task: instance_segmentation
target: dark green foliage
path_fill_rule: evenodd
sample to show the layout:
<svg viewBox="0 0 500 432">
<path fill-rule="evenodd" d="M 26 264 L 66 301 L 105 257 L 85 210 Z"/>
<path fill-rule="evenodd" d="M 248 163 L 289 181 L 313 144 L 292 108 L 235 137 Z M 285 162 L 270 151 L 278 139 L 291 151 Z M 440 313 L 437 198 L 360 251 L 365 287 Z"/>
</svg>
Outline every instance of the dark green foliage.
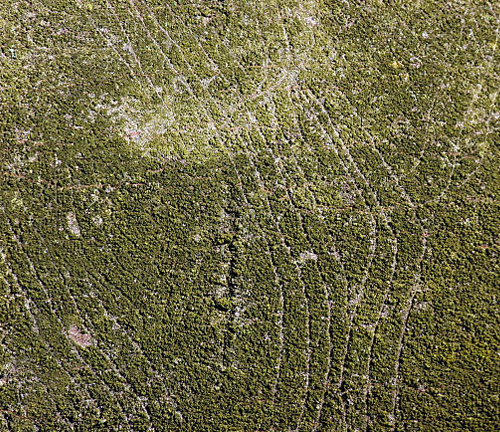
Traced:
<svg viewBox="0 0 500 432">
<path fill-rule="evenodd" d="M 202 2 L 137 0 L 4 0 L 0 12 L 0 431 L 497 431 L 500 427 L 500 313 L 498 305 L 500 203 L 498 5 L 484 1 L 285 1 Z"/>
</svg>

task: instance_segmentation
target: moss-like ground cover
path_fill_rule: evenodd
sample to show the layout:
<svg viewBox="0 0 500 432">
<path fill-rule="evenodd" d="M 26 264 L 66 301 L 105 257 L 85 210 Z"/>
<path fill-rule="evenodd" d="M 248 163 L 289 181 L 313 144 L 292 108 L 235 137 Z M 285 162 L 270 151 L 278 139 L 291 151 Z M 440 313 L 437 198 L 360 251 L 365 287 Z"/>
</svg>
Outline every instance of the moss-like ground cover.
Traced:
<svg viewBox="0 0 500 432">
<path fill-rule="evenodd" d="M 0 12 L 0 431 L 497 431 L 500 427 L 500 312 L 498 304 L 500 236 L 499 7 L 495 2 L 450 0 L 388 1 L 276 0 L 218 1 L 98 0 L 2 0 Z"/>
</svg>

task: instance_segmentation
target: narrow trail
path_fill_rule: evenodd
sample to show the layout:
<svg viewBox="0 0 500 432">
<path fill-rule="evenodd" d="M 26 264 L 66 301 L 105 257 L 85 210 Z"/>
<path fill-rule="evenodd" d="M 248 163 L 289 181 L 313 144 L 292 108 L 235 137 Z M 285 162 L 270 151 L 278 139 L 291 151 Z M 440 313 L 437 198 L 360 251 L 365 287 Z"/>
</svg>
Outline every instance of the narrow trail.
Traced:
<svg viewBox="0 0 500 432">
<path fill-rule="evenodd" d="M 328 379 L 331 367 L 331 354 L 333 347 L 331 340 L 330 330 L 331 326 L 331 306 L 332 308 L 328 287 L 325 279 L 325 275 L 320 272 L 316 264 L 316 269 L 322 280 L 326 305 L 328 314 L 327 317 L 328 324 L 325 332 L 327 339 L 329 353 L 327 360 L 327 367 L 324 375 L 323 388 L 318 410 L 320 413 L 324 403 Z M 295 162 L 295 166 L 305 184 L 315 208 L 318 209 L 316 198 L 307 185 L 307 180 L 305 175 L 295 154 L 291 154 Z M 333 249 L 334 255 L 342 268 L 343 268 L 343 264 L 339 258 L 336 249 L 335 243 L 330 232 L 329 233 L 329 244 Z M 273 157 L 276 162 L 274 163 L 282 165 L 279 172 L 283 173 L 288 171 L 283 165 L 283 156 L 276 157 L 273 152 Z M 302 133 L 298 124 L 298 118 L 296 114 L 293 120 L 297 132 L 301 135 Z M 272 111 L 275 121 L 277 121 L 277 117 L 275 114 L 276 107 L 273 100 L 273 111 Z M 317 256 L 317 250 L 312 246 L 312 242 L 310 240 L 309 243 L 313 253 Z M 296 430 L 300 429 L 300 422 L 304 414 L 303 410 L 298 422 Z M 289 181 L 294 183 L 293 187 L 297 187 L 297 183 L 293 181 L 291 176 L 287 175 Z M 344 274 L 342 277 L 347 289 L 347 282 Z M 304 233 L 306 233 L 302 219 L 301 223 Z M 291 103 L 291 93 L 287 93 Z M 318 424 L 319 420 L 317 417 L 315 423 Z M 290 194 L 289 188 L 286 194 Z M 304 138 L 302 142 L 307 142 Z"/>
<path fill-rule="evenodd" d="M 146 0 L 88 2 L 77 0 L 78 14 L 36 1 L 23 0 L 14 10 L 29 21 L 14 59 L 2 38 L 0 59 L 31 73 L 27 60 L 46 68 L 36 79 L 21 77 L 33 87 L 33 99 L 22 93 L 18 105 L 28 112 L 32 99 L 50 122 L 61 104 L 66 122 L 52 122 L 58 138 L 31 135 L 21 120 L 11 126 L 0 176 L 5 183 L 6 254 L 0 248 L 0 280 L 29 334 L 20 336 L 10 329 L 0 335 L 0 344 L 14 360 L 25 354 L 14 342 L 35 339 L 34 347 L 50 360 L 41 359 L 40 370 L 49 365 L 66 385 L 69 396 L 57 394 L 46 376 L 22 378 L 26 391 L 13 387 L 18 406 L 0 411 L 0 428 L 14 431 L 22 421 L 43 429 L 48 423 L 76 432 L 87 420 L 77 416 L 80 404 L 93 421 L 111 421 L 155 432 L 165 427 L 254 429 L 294 432 L 400 430 L 422 399 L 408 397 L 414 376 L 421 380 L 426 371 L 415 356 L 415 331 L 431 311 L 425 290 L 438 290 L 432 282 L 441 228 L 452 226 L 462 258 L 469 231 L 480 238 L 469 261 L 485 262 L 497 245 L 478 224 L 490 222 L 489 210 L 498 203 L 487 167 L 494 155 L 488 139 L 497 132 L 497 94 L 491 85 L 500 37 L 500 18 L 493 3 L 484 4 L 484 14 L 475 19 L 477 4 L 458 5 L 445 25 L 423 16 L 437 5 L 420 5 L 414 16 L 396 15 L 384 4 L 348 5 L 340 10 L 316 1 L 255 0 L 249 3 L 156 3 Z M 65 69 L 73 61 L 108 62 L 86 84 L 82 67 Z M 29 406 L 29 396 L 37 391 L 45 403 L 38 411 Z M 372 11 L 401 25 L 397 31 L 370 15 Z M 91 121 L 97 133 L 87 143 L 79 140 Z M 56 62 L 65 74 L 47 78 Z M 31 414 L 49 410 L 56 412 L 54 419 Z M 83 343 L 71 332 L 74 325 L 85 339 Z M 104 160 L 93 161 L 93 144 Z M 55 106 L 43 105 L 50 97 L 59 98 Z M 1 89 L 15 94 L 17 87 L 9 85 Z M 446 81 L 461 74 L 465 82 Z M 442 207 L 453 198 L 453 211 Z M 14 111 L 17 103 L 0 102 Z"/>
<path fill-rule="evenodd" d="M 41 338 L 41 341 L 46 350 L 51 353 L 54 360 L 60 369 L 68 378 L 72 384 L 86 395 L 85 399 L 92 401 L 96 407 L 97 403 L 92 397 L 86 387 L 76 382 L 75 378 L 63 364 L 51 345 L 45 340 Z M 35 316 L 31 311 L 32 306 L 35 310 L 35 314 L 39 314 L 37 304 L 26 292 L 23 288 L 14 272 L 11 269 L 11 274 L 14 279 L 16 287 L 18 287 L 22 294 L 29 308 L 28 314 L 34 323 L 34 328 L 37 333 L 39 333 Z M 16 243 L 19 249 L 24 255 L 29 267 L 32 272 L 35 270 L 32 262 L 15 232 L 11 224 L 10 220 L 6 215 L 5 219 L 12 237 Z M 60 326 L 60 331 L 63 332 L 64 327 L 60 319 L 54 310 L 52 300 L 43 284 L 40 280 L 36 272 L 32 273 L 35 278 L 46 298 L 45 302 L 48 302 L 52 315 L 56 317 L 57 321 Z M 69 422 L 67 418 L 62 417 L 63 422 Z M 77 357 L 83 364 L 84 362 L 78 354 Z M 48 394 L 49 399 L 53 400 L 51 395 Z"/>
<path fill-rule="evenodd" d="M 416 294 L 416 281 L 421 279 L 421 270 L 415 273 L 414 281 L 407 296 L 408 298 L 407 305 L 402 314 L 403 320 L 398 346 L 395 363 L 394 388 L 392 413 L 390 417 L 394 430 L 396 426 L 395 415 L 398 386 L 398 380 L 399 366 L 403 340 L 410 312 L 413 305 L 413 301 Z M 406 191 L 400 184 L 399 178 L 394 174 L 394 170 L 385 160 L 383 156 L 378 149 L 374 147 L 377 154 L 391 179 L 411 210 L 413 214 L 414 219 L 418 221 L 421 230 L 422 248 L 422 254 L 417 260 L 417 265 L 422 269 L 422 264 L 426 251 L 426 242 L 427 232 L 424 227 L 422 220 L 419 219 L 416 212 L 416 206 L 408 195 Z M 364 402 L 365 410 L 364 422 L 366 431 L 368 424 L 368 404 L 365 396 Z M 391 276 L 390 280 L 392 285 L 392 279 L 395 271 L 397 252 L 397 243 L 396 244 L 393 266 L 391 266 Z M 369 370 L 372 364 L 370 358 L 373 345 L 373 339 L 370 345 L 370 355 L 368 359 L 367 374 L 367 380 L 370 380 Z M 367 184 L 366 179 L 357 166 L 350 154 L 348 148 L 346 148 L 349 158 L 356 167 L 361 176 Z M 388 290 L 385 295 L 378 315 L 380 317 L 387 298 Z M 374 339 L 380 320 L 378 317 L 376 327 L 373 334 Z M 368 131 L 365 131 L 371 142 L 375 141 Z M 382 210 L 386 222 L 388 218 Z M 364 390 L 367 396 L 368 391 Z M 393 238 L 397 242 L 397 237 Z M 357 115 L 356 111 L 353 106 L 354 111 Z"/>
<path fill-rule="evenodd" d="M 349 347 L 351 342 L 353 325 L 357 309 L 363 295 L 364 289 L 373 260 L 375 256 L 376 246 L 376 225 L 374 217 L 370 214 L 371 224 L 371 249 L 368 258 L 368 264 L 361 281 L 361 289 L 353 299 L 347 299 L 347 303 L 353 302 L 354 308 L 349 315 L 349 322 L 345 345 L 346 345 L 340 367 L 340 371 L 339 380 L 337 384 L 342 398 L 343 414 L 344 426 L 347 431 L 348 426 L 347 421 L 347 400 L 345 392 L 343 388 L 345 363 L 349 351 Z M 349 170 L 337 150 L 333 145 L 333 150 L 339 159 L 342 167 L 348 176 L 348 180 L 352 183 L 355 190 L 358 195 L 365 203 L 365 207 L 369 213 L 369 206 L 366 202 L 360 189 L 353 178 L 349 174 Z M 332 142 L 333 139 L 324 128 L 314 113 L 312 117 L 323 134 Z M 304 94 L 300 94 L 304 101 L 310 103 Z M 319 421 L 321 421 L 321 410 L 318 414 Z"/>
<path fill-rule="evenodd" d="M 148 30 L 147 32 L 153 41 L 154 45 L 158 48 L 164 58 L 166 59 L 166 56 L 161 49 L 159 45 L 152 37 Z M 255 173 L 258 180 L 260 186 L 263 187 L 263 183 L 260 177 L 260 173 L 258 171 L 255 166 Z M 303 293 L 306 304 L 307 314 L 309 315 L 307 302 L 308 303 L 307 297 L 305 293 L 305 287 Z M 307 369 L 306 374 L 306 388 L 308 387 L 309 377 L 309 369 Z M 176 45 L 175 41 L 169 36 L 167 32 L 163 28 L 164 33 L 169 37 L 170 42 Z M 146 27 L 144 22 L 136 8 L 136 10 L 139 18 L 144 27 Z M 283 342 L 282 336 L 284 331 L 280 330 L 280 344 L 284 343 Z M 284 304 L 284 297 L 280 293 L 280 302 Z M 309 366 L 310 360 L 310 350 L 309 348 L 307 356 Z M 239 106 L 244 106 L 246 100 L 244 100 L 239 103 Z M 276 265 L 272 263 L 275 274 L 277 274 Z M 300 280 L 301 278 L 300 273 L 300 269 L 297 267 L 296 269 L 298 273 Z M 251 153 L 247 153 L 249 160 L 253 160 L 252 159 Z M 274 89 L 274 87 L 270 87 L 265 91 L 270 91 Z M 191 67 L 188 62 L 184 60 L 191 71 Z M 278 374 L 279 378 L 279 371 L 281 368 L 279 361 Z M 279 79 L 275 86 L 279 85 L 280 83 Z M 287 247 L 289 254 L 290 252 L 289 247 Z M 279 380 L 277 377 L 276 386 Z M 283 235 L 281 232 L 282 239 L 284 239 Z M 227 122 L 229 122 L 230 120 L 229 116 Z M 310 342 L 308 337 L 308 346 Z M 261 97 L 264 93 L 259 94 Z M 252 98 L 248 98 L 247 100 L 253 99 Z M 267 202 L 268 207 L 270 202 Z M 282 323 L 282 318 L 280 319 L 281 323 Z M 244 148 L 246 146 L 241 146 Z M 280 323 L 280 328 L 282 325 Z M 272 391 L 275 393 L 275 390 Z"/>
</svg>

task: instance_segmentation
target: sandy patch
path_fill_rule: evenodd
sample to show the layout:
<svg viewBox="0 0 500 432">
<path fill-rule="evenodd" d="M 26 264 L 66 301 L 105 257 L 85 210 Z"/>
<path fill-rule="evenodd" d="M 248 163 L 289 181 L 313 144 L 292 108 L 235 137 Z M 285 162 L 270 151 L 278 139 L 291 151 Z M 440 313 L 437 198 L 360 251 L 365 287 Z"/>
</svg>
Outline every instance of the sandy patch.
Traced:
<svg viewBox="0 0 500 432">
<path fill-rule="evenodd" d="M 71 325 L 68 330 L 68 334 L 71 340 L 78 345 L 84 348 L 88 347 L 88 346 L 92 345 L 92 343 L 91 336 L 88 334 L 82 333 L 76 325 Z"/>
</svg>

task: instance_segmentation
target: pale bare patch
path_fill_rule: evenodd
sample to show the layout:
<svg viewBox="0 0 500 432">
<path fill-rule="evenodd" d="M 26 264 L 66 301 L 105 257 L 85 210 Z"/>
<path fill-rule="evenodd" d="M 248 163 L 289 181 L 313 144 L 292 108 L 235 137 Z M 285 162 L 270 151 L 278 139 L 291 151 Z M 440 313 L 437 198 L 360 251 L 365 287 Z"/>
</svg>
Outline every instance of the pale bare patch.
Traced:
<svg viewBox="0 0 500 432">
<path fill-rule="evenodd" d="M 73 212 L 69 212 L 67 215 L 67 221 L 69 230 L 76 236 L 80 236 L 81 233 L 76 217 Z"/>
<path fill-rule="evenodd" d="M 73 325 L 70 326 L 68 330 L 68 334 L 71 340 L 75 343 L 83 348 L 85 348 L 92 345 L 92 340 L 90 335 L 85 333 L 82 333 L 77 326 L 73 324 Z"/>
<path fill-rule="evenodd" d="M 96 216 L 92 217 L 92 222 L 97 226 L 101 226 L 103 222 L 103 220 L 101 216 Z"/>
<path fill-rule="evenodd" d="M 309 251 L 305 251 L 300 254 L 300 257 L 301 261 L 313 260 L 316 261 L 318 257 L 317 256 L 314 252 Z"/>
</svg>

